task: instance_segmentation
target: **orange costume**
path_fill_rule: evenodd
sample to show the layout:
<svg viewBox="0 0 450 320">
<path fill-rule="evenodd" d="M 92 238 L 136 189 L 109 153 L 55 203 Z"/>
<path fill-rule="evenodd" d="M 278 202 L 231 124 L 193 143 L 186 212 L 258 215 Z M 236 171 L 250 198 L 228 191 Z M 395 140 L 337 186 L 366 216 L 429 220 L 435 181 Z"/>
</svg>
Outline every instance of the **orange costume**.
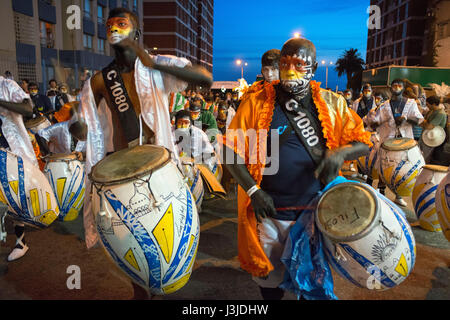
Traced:
<svg viewBox="0 0 450 320">
<path fill-rule="evenodd" d="M 226 135 L 221 138 L 223 144 L 234 151 L 244 160 L 251 175 L 259 187 L 262 181 L 267 147 L 267 134 L 270 130 L 275 104 L 276 92 L 274 86 L 280 82 L 275 81 L 271 83 L 266 82 L 251 86 L 242 99 L 240 106 L 227 131 Z M 365 131 L 363 123 L 359 116 L 347 106 L 344 98 L 332 92 L 320 88 L 320 83 L 311 80 L 312 95 L 314 103 L 317 108 L 327 149 L 334 149 L 355 141 L 361 142 L 371 146 L 370 138 L 371 134 Z M 261 277 L 267 276 L 274 268 L 265 253 L 259 242 L 255 215 L 252 208 L 250 199 L 244 189 L 239 186 L 238 193 L 238 257 L 242 268 L 254 276 Z M 245 135 L 248 129 L 253 129 L 260 133 L 255 143 L 249 143 L 249 137 Z M 241 129 L 244 134 L 236 134 Z"/>
</svg>

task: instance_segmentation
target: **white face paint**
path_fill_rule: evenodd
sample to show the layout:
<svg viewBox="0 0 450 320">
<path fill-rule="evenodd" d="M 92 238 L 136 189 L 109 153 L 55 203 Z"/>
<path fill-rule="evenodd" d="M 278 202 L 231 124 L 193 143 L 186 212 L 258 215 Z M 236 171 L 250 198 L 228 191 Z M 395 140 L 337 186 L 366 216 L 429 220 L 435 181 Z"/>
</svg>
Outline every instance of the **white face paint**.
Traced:
<svg viewBox="0 0 450 320">
<path fill-rule="evenodd" d="M 262 69 L 262 74 L 264 78 L 267 82 L 271 82 L 274 81 L 279 80 L 279 71 L 277 67 L 271 66 L 264 66 Z"/>
</svg>

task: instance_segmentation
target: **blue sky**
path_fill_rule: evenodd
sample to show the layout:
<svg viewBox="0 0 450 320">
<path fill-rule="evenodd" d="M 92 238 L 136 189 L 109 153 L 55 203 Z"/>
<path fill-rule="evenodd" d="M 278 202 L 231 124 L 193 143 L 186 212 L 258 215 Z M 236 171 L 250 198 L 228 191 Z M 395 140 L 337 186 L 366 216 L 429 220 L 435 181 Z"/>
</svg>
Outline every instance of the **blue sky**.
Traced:
<svg viewBox="0 0 450 320">
<path fill-rule="evenodd" d="M 297 32 L 314 43 L 317 49 L 317 59 L 335 62 L 346 49 L 357 48 L 365 61 L 367 36 L 367 25 L 369 0 L 313 0 L 309 1 L 299 0 L 281 0 L 277 1 L 259 0 L 216 0 L 214 6 L 214 44 L 213 75 L 215 81 L 236 80 L 241 76 L 241 68 L 235 65 L 236 59 L 242 59 L 250 64 L 244 70 L 244 77 L 250 84 L 254 81 L 261 68 L 260 60 L 263 53 L 268 50 L 274 48 L 281 49 L 282 45 Z M 342 89 L 346 84 L 346 76 L 338 78 L 333 65 L 329 70 L 328 86 L 335 89 L 337 84 Z M 325 88 L 325 67 L 319 67 L 315 79 L 322 82 Z"/>
</svg>

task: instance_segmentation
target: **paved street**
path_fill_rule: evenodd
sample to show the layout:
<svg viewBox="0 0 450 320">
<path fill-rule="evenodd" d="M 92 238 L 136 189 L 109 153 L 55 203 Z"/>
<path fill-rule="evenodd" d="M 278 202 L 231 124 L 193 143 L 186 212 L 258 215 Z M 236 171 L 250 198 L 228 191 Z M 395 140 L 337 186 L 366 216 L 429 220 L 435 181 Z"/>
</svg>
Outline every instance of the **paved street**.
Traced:
<svg viewBox="0 0 450 320">
<path fill-rule="evenodd" d="M 54 223 L 48 230 L 35 230 L 27 229 L 26 239 L 31 248 L 24 258 L 12 263 L 7 263 L 6 258 L 14 244 L 15 239 L 11 221 L 7 224 L 9 233 L 7 243 L 0 246 L 0 299 L 85 299 L 89 300 L 106 299 L 131 300 L 133 292 L 129 281 L 121 276 L 101 248 L 86 250 L 83 240 L 82 218 L 69 223 Z M 248 274 L 240 270 L 237 258 L 237 233 L 236 198 L 233 192 L 227 200 L 217 199 L 205 201 L 201 215 L 201 234 L 199 248 L 194 271 L 187 285 L 177 292 L 162 299 L 166 300 L 240 300 L 261 299 L 259 290 Z M 413 230 L 417 244 L 417 259 L 413 272 L 402 284 L 390 290 L 378 292 L 358 288 L 349 282 L 334 274 L 335 292 L 339 299 L 346 300 L 360 299 L 381 300 L 421 300 L 450 299 L 450 244 L 441 233 L 431 233 L 414 226 Z M 68 290 L 65 282 L 69 276 L 66 272 L 69 265 L 78 265 L 81 270 L 81 290 Z M 407 198 L 408 204 L 407 214 L 409 222 L 414 222 L 411 200 Z M 294 295 L 286 294 L 285 299 L 296 300 Z M 393 198 L 392 194 L 388 192 L 388 197 Z"/>
</svg>

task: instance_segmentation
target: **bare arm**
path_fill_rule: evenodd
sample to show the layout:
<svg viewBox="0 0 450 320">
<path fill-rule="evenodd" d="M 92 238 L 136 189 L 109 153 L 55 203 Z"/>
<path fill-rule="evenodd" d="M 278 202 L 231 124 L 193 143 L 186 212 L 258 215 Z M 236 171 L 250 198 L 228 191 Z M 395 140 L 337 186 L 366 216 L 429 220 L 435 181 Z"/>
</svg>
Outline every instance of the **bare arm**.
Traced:
<svg viewBox="0 0 450 320">
<path fill-rule="evenodd" d="M 31 117 L 33 114 L 33 108 L 31 102 L 31 100 L 25 99 L 24 101 L 20 103 L 16 103 L 4 101 L 0 100 L 0 106 L 5 108 L 10 111 L 21 114 L 22 115 L 27 117 Z"/>
</svg>

